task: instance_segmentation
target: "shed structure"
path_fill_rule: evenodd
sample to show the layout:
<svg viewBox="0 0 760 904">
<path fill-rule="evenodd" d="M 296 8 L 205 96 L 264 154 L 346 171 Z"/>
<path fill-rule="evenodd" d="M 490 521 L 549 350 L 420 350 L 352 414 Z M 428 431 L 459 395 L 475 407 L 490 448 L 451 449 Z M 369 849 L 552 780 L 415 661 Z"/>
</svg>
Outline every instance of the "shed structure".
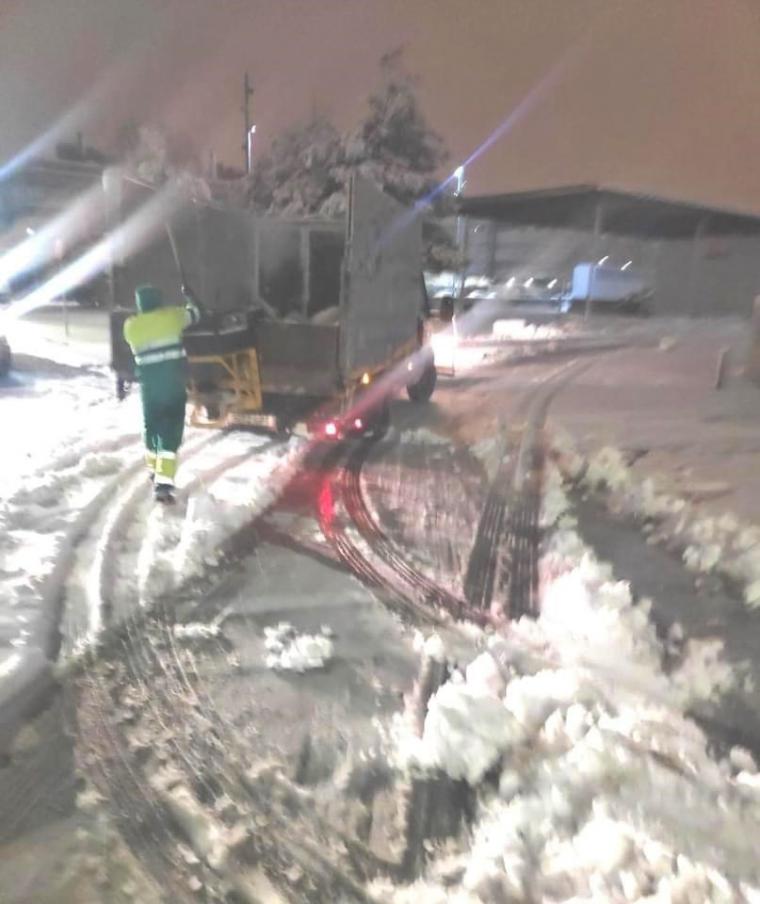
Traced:
<svg viewBox="0 0 760 904">
<path fill-rule="evenodd" d="M 650 280 L 654 293 L 653 312 L 673 315 L 712 316 L 726 314 L 750 316 L 754 296 L 760 291 L 760 215 L 599 185 L 581 185 L 458 198 L 458 211 L 465 220 L 469 270 L 496 279 L 548 275 L 568 280 L 575 263 L 609 257 L 609 262 L 623 265 L 629 261 Z"/>
</svg>

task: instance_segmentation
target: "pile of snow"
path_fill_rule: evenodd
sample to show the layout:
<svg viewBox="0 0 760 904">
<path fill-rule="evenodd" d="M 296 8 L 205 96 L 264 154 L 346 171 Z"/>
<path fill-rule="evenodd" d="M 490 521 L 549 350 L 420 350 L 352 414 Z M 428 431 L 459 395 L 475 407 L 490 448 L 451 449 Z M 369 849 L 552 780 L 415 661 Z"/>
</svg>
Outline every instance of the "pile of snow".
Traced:
<svg viewBox="0 0 760 904">
<path fill-rule="evenodd" d="M 490 480 L 494 480 L 506 454 L 507 448 L 507 439 L 504 431 L 500 431 L 498 434 L 487 436 L 470 447 L 470 451 L 482 464 Z"/>
<path fill-rule="evenodd" d="M 554 428 L 552 435 L 552 453 L 562 475 L 573 482 L 579 480 L 585 469 L 586 463 L 583 457 L 578 453 L 573 440 L 568 432 L 559 428 Z"/>
<path fill-rule="evenodd" d="M 173 626 L 173 633 L 175 638 L 181 641 L 206 641 L 216 639 L 221 636 L 221 627 L 219 623 L 215 621 L 210 623 L 197 622 L 183 623 L 177 624 Z"/>
<path fill-rule="evenodd" d="M 585 478 L 586 483 L 593 487 L 603 487 L 613 491 L 621 489 L 627 486 L 630 480 L 630 473 L 627 463 L 620 450 L 606 445 L 589 458 Z"/>
<path fill-rule="evenodd" d="M 743 521 L 730 513 L 719 516 L 704 516 L 694 501 L 661 491 L 656 480 L 650 477 L 641 480 L 633 473 L 621 450 L 606 446 L 590 456 L 583 465 L 577 465 L 580 458 L 575 451 L 568 451 L 568 442 L 563 438 L 557 457 L 565 472 L 592 490 L 603 490 L 611 508 L 657 526 L 658 537 L 669 540 L 680 548 L 687 567 L 698 573 L 719 572 L 742 585 L 745 604 L 751 608 L 760 608 L 760 527 Z"/>
<path fill-rule="evenodd" d="M 542 528 L 552 527 L 564 519 L 563 523 L 566 527 L 575 522 L 568 513 L 569 509 L 568 501 L 563 482 L 562 474 L 557 466 L 549 461 L 544 470 L 544 480 L 542 491 L 541 509 L 539 515 L 539 523 Z"/>
<path fill-rule="evenodd" d="M 701 901 L 741 902 L 760 899 L 760 864 L 755 851 L 755 827 L 760 814 L 760 777 L 748 752 L 735 749 L 727 762 L 712 758 L 704 732 L 684 714 L 693 701 L 723 691 L 729 676 L 714 645 L 686 647 L 681 665 L 667 676 L 662 669 L 664 650 L 649 619 L 647 604 L 635 604 L 627 584 L 614 581 L 610 567 L 596 558 L 572 528 L 560 527 L 549 541 L 541 561 L 542 616 L 511 623 L 505 636 L 484 636 L 485 650 L 462 672 L 458 672 L 431 697 L 421 739 L 402 718 L 395 727 L 396 757 L 405 770 L 441 771 L 478 789 L 478 810 L 470 847 L 431 862 L 426 879 L 404 890 L 377 881 L 371 890 L 391 904 L 421 901 L 485 904 L 495 901 Z M 569 517 L 557 487 L 552 516 L 560 522 Z"/>
<path fill-rule="evenodd" d="M 268 654 L 265 661 L 268 669 L 301 672 L 321 668 L 333 657 L 334 646 L 329 634 L 333 633 L 324 625 L 320 634 L 314 635 L 298 633 L 291 623 L 282 622 L 274 626 L 265 628 L 265 644 Z"/>
<path fill-rule="evenodd" d="M 444 663 L 446 660 L 446 652 L 443 640 L 437 632 L 427 637 L 420 631 L 416 631 L 413 640 L 413 648 L 420 656 L 434 661 Z"/>
<path fill-rule="evenodd" d="M 492 328 L 492 334 L 496 338 L 528 342 L 555 339 L 563 335 L 563 331 L 554 326 L 548 325 L 529 324 L 526 320 L 509 319 L 495 321 Z"/>
</svg>

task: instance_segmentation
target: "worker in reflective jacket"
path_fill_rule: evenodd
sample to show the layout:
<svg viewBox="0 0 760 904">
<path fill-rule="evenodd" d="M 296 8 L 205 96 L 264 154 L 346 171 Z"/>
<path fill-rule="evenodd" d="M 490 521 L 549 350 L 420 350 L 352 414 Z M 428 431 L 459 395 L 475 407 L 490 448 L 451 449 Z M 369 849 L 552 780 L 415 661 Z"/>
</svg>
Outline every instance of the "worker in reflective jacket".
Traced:
<svg viewBox="0 0 760 904">
<path fill-rule="evenodd" d="M 160 501 L 172 501 L 177 464 L 177 455 L 183 436 L 186 400 L 186 357 L 182 335 L 185 328 L 199 321 L 200 310 L 191 292 L 183 286 L 182 291 L 186 301 L 185 307 L 164 305 L 161 291 L 153 286 L 140 286 L 135 293 L 138 313 L 129 317 L 124 323 L 124 337 L 133 352 L 141 391 L 147 464 L 154 484 L 155 498 Z"/>
</svg>

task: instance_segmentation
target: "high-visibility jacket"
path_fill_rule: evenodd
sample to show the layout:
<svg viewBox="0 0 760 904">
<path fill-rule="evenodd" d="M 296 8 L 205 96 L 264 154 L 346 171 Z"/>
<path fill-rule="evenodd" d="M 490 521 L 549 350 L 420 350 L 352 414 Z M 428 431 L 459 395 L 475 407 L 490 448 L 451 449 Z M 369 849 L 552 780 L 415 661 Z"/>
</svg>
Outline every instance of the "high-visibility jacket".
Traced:
<svg viewBox="0 0 760 904">
<path fill-rule="evenodd" d="M 195 304 L 188 300 L 185 307 L 173 306 L 159 307 L 149 311 L 132 315 L 124 323 L 124 336 L 133 353 L 136 364 L 140 370 L 146 365 L 161 363 L 166 361 L 184 359 L 186 355 L 182 340 L 182 334 L 185 328 L 198 322 L 201 314 Z"/>
</svg>

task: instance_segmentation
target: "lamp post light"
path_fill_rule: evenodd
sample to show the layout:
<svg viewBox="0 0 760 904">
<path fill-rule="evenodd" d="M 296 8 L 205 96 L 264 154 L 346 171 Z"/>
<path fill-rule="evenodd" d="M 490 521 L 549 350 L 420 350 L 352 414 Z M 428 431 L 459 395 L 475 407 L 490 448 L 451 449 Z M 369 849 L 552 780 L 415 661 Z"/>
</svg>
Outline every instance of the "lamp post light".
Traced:
<svg viewBox="0 0 760 904">
<path fill-rule="evenodd" d="M 465 223 L 461 213 L 458 212 L 456 224 L 456 242 L 460 260 L 459 286 L 456 294 L 460 297 L 463 295 L 465 282 L 465 264 L 464 260 L 465 248 Z M 465 184 L 465 170 L 462 164 L 454 170 L 453 177 L 456 181 L 455 197 L 460 200 Z"/>
<path fill-rule="evenodd" d="M 247 157 L 247 172 L 250 178 L 253 171 L 253 152 L 254 136 L 256 132 L 256 125 L 252 124 L 248 130 L 247 135 L 247 143 L 246 147 Z"/>
</svg>

